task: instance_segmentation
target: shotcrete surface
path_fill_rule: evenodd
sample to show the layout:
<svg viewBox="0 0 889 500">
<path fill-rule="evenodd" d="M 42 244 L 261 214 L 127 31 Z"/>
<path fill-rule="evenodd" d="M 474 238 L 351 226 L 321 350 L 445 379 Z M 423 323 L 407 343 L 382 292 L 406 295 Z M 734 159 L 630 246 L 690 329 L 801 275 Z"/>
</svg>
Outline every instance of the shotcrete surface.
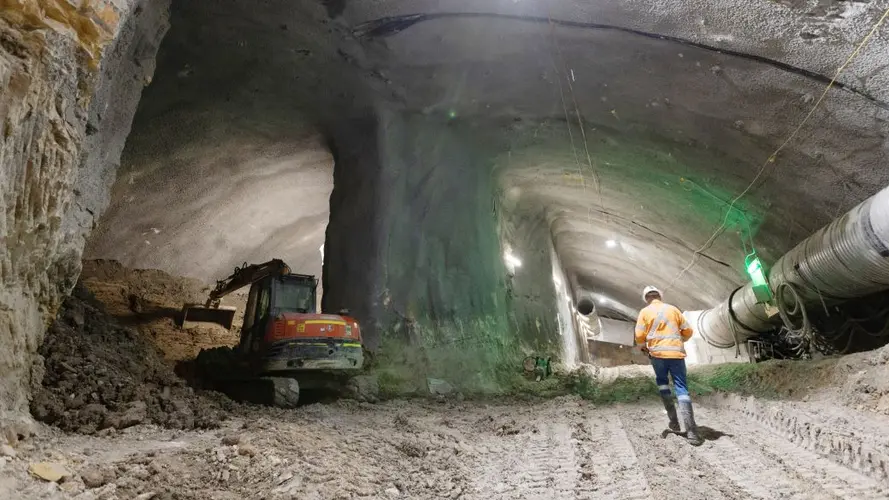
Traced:
<svg viewBox="0 0 889 500">
<path fill-rule="evenodd" d="M 552 239 L 573 291 L 589 290 L 609 298 L 602 311 L 616 313 L 638 308 L 637 291 L 650 282 L 669 289 L 670 301 L 686 310 L 713 307 L 744 279 L 743 260 L 751 246 L 771 262 L 801 239 L 888 183 L 886 139 L 889 135 L 884 37 L 876 36 L 839 80 L 849 89 L 834 89 L 774 163 L 766 160 L 805 117 L 835 71 L 878 18 L 888 2 L 761 2 L 741 7 L 718 2 L 687 2 L 667 8 L 658 2 L 326 2 L 270 1 L 249 10 L 234 0 L 221 5 L 187 4 L 173 8 L 174 26 L 163 47 L 156 81 L 143 100 L 110 209 L 89 247 L 88 256 L 114 258 L 134 267 L 155 267 L 208 280 L 243 260 L 264 260 L 276 252 L 309 271 L 319 270 L 323 226 L 330 210 L 354 210 L 341 204 L 376 203 L 372 209 L 411 214 L 426 210 L 424 197 L 398 198 L 396 184 L 377 180 L 406 162 L 425 169 L 424 155 L 403 158 L 389 151 L 399 126 L 348 126 L 357 116 L 402 114 L 416 136 L 438 136 L 445 127 L 471 136 L 435 175 L 457 184 L 466 161 L 494 175 L 494 193 L 478 193 L 479 203 L 498 205 L 513 228 L 545 220 L 552 238 L 540 238 L 538 230 L 520 229 L 499 235 L 530 262 Z M 325 149 L 346 150 L 358 143 L 369 152 L 360 162 L 341 162 L 350 185 L 329 206 Z M 392 239 L 375 224 L 333 227 L 339 241 Z M 517 288 L 539 287 L 535 308 L 548 308 L 550 290 L 539 285 L 549 274 L 530 269 L 516 275 Z M 349 300 L 352 309 L 371 310 L 384 291 L 366 286 L 364 298 Z M 447 159 L 454 146 L 445 141 L 424 151 L 432 164 Z M 758 182 L 725 218 L 728 204 L 766 166 Z M 483 226 L 461 221 L 463 233 L 484 230 Z M 350 284 L 333 279 L 338 298 Z M 358 191 L 374 187 L 373 200 Z M 431 287 L 419 276 L 413 286 Z M 609 240 L 619 243 L 612 251 L 603 245 Z M 434 282 L 452 281 L 436 274 Z"/>
</svg>

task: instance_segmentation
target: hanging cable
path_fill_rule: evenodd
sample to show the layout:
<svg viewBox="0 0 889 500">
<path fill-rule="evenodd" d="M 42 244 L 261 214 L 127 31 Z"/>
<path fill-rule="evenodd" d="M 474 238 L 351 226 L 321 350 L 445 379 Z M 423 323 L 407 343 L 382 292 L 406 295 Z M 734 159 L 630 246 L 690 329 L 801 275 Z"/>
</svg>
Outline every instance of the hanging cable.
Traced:
<svg viewBox="0 0 889 500">
<path fill-rule="evenodd" d="M 555 32 L 555 24 L 551 16 L 551 11 L 547 13 L 550 26 L 550 33 L 552 40 L 552 44 L 556 51 L 562 70 L 556 69 L 559 80 L 559 88 L 562 99 L 562 104 L 566 114 L 566 121 L 568 118 L 568 112 L 561 86 L 561 79 L 563 75 L 567 84 L 574 108 L 575 113 L 580 131 L 587 163 L 594 181 L 597 193 L 600 208 L 606 224 L 610 222 L 608 212 L 605 208 L 602 193 L 601 179 L 593 163 L 587 140 L 583 118 L 578 105 L 571 80 L 571 76 L 565 72 L 566 65 Z M 591 208 L 587 216 L 591 220 Z M 576 156 L 576 149 L 575 152 L 575 160 L 579 162 Z M 583 182 L 583 175 L 581 170 L 582 184 Z M 570 121 L 569 123 L 569 133 L 570 131 Z M 573 147 L 573 137 L 572 139 L 572 149 Z"/>
<path fill-rule="evenodd" d="M 776 287 L 775 296 L 777 308 L 786 331 L 786 338 L 796 345 L 795 351 L 798 356 L 805 357 L 810 353 L 815 342 L 812 325 L 805 307 L 795 287 L 790 282 L 783 282 Z M 801 323 L 798 327 L 791 317 L 800 316 Z M 788 305 L 786 296 L 788 292 L 792 299 L 792 307 Z"/>
<path fill-rule="evenodd" d="M 727 212 L 720 225 L 700 248 L 695 251 L 689 264 L 678 273 L 669 284 L 668 290 L 696 263 L 698 255 L 712 244 L 726 225 L 730 214 L 735 204 L 751 190 L 759 180 L 770 164 L 775 162 L 779 153 L 796 137 L 805 124 L 809 121 L 836 83 L 839 77 L 859 54 L 889 16 L 889 8 L 887 8 L 872 28 L 836 72 L 808 113 L 782 144 L 770 155 L 762 165 L 753 179 L 743 191 L 732 199 Z"/>
</svg>

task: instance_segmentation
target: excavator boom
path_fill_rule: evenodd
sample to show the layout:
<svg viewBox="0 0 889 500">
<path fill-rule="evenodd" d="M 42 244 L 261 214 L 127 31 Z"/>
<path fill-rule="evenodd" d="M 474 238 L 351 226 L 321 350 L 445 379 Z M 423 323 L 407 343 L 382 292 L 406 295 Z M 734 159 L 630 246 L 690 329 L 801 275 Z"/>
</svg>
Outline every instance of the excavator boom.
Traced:
<svg viewBox="0 0 889 500">
<path fill-rule="evenodd" d="M 217 324 L 229 330 L 232 326 L 236 310 L 232 307 L 221 306 L 220 301 L 223 297 L 263 279 L 269 276 L 278 275 L 285 275 L 290 273 L 290 267 L 279 259 L 273 259 L 265 263 L 249 265 L 245 262 L 241 267 L 236 267 L 233 273 L 225 279 L 217 281 L 216 287 L 211 291 L 205 304 L 185 304 L 182 313 L 182 328 L 186 329 L 196 326 L 201 323 L 208 323 Z"/>
</svg>

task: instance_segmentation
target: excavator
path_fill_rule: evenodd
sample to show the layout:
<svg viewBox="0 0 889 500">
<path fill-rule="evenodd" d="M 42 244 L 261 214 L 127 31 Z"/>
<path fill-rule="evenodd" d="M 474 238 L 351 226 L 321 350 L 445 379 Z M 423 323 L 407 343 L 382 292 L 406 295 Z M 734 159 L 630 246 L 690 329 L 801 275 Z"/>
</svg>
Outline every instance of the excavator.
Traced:
<svg viewBox="0 0 889 500">
<path fill-rule="evenodd" d="M 238 266 L 229 277 L 219 281 L 203 305 L 185 304 L 182 315 L 182 329 L 188 329 L 199 323 L 212 322 L 231 329 L 235 310 L 221 305 L 222 298 L 246 286 L 250 287 L 239 343 L 234 349 L 223 347 L 200 351 L 196 363 L 201 379 L 213 389 L 227 394 L 234 399 L 289 408 L 297 406 L 301 389 L 336 389 L 363 368 L 364 354 L 359 325 L 345 310 L 336 315 L 317 313 L 317 280 L 314 276 L 292 273 L 290 267 L 278 258 L 266 263 Z"/>
</svg>

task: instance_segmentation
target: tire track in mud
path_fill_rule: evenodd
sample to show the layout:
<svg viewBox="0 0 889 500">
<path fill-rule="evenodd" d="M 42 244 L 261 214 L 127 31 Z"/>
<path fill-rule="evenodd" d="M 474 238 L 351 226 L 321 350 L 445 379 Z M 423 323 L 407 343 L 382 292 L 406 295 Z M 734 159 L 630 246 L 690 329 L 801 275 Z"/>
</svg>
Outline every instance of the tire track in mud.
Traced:
<svg viewBox="0 0 889 500">
<path fill-rule="evenodd" d="M 485 459 L 487 465 L 483 474 L 478 478 L 472 492 L 471 498 L 495 499 L 534 499 L 555 498 L 569 500 L 575 498 L 575 486 L 579 475 L 572 438 L 571 426 L 562 422 L 542 422 L 531 432 L 518 436 L 505 436 L 497 438 L 509 441 L 498 446 L 489 447 Z"/>
<path fill-rule="evenodd" d="M 579 485 L 578 492 L 582 498 L 601 498 L 635 500 L 650 499 L 652 494 L 631 442 L 618 415 L 614 413 L 601 411 L 587 420 L 585 439 L 579 441 L 579 445 L 584 447 L 585 463 L 581 477 L 593 480 L 586 484 Z"/>
<path fill-rule="evenodd" d="M 732 398 L 716 404 L 718 408 L 737 412 L 754 423 L 767 428 L 776 435 L 803 449 L 808 450 L 837 464 L 866 476 L 884 486 L 889 486 L 889 455 L 874 447 L 880 440 L 874 436 L 860 435 L 846 429 L 834 428 L 821 422 L 815 417 L 793 409 L 779 403 L 772 403 L 767 406 L 752 398 Z"/>
<path fill-rule="evenodd" d="M 578 473 L 571 433 L 571 428 L 565 423 L 545 425 L 545 432 L 539 432 L 534 435 L 538 438 L 532 440 L 525 456 L 527 468 L 520 473 L 518 478 L 525 490 L 524 493 L 534 498 L 573 498 Z"/>
<path fill-rule="evenodd" d="M 808 488 L 800 484 L 793 484 L 783 472 L 757 457 L 756 453 L 743 449 L 733 442 L 731 438 L 723 436 L 694 449 L 693 453 L 734 483 L 751 497 L 761 499 L 784 498 L 800 500 L 807 500 L 812 498 L 812 494 L 802 492 Z"/>
<path fill-rule="evenodd" d="M 732 425 L 735 434 L 733 438 L 739 445 L 756 449 L 768 460 L 786 472 L 787 476 L 802 484 L 812 485 L 811 498 L 852 498 L 864 500 L 876 500 L 889 498 L 889 488 L 883 487 L 876 481 L 869 477 L 847 468 L 804 448 L 798 446 L 771 431 L 758 425 L 743 417 L 736 417 L 728 412 L 705 408 L 700 414 L 707 420 Z"/>
<path fill-rule="evenodd" d="M 638 470 L 639 475 L 645 474 L 650 489 L 654 498 L 682 498 L 686 500 L 713 500 L 726 499 L 737 500 L 750 498 L 738 489 L 736 485 L 706 462 L 693 455 L 693 448 L 681 436 L 665 432 L 666 417 L 659 410 L 653 409 L 636 411 L 621 416 L 623 422 L 634 422 L 628 429 L 628 436 L 636 451 L 642 469 Z M 662 425 L 654 424 L 653 420 L 663 418 Z"/>
</svg>

